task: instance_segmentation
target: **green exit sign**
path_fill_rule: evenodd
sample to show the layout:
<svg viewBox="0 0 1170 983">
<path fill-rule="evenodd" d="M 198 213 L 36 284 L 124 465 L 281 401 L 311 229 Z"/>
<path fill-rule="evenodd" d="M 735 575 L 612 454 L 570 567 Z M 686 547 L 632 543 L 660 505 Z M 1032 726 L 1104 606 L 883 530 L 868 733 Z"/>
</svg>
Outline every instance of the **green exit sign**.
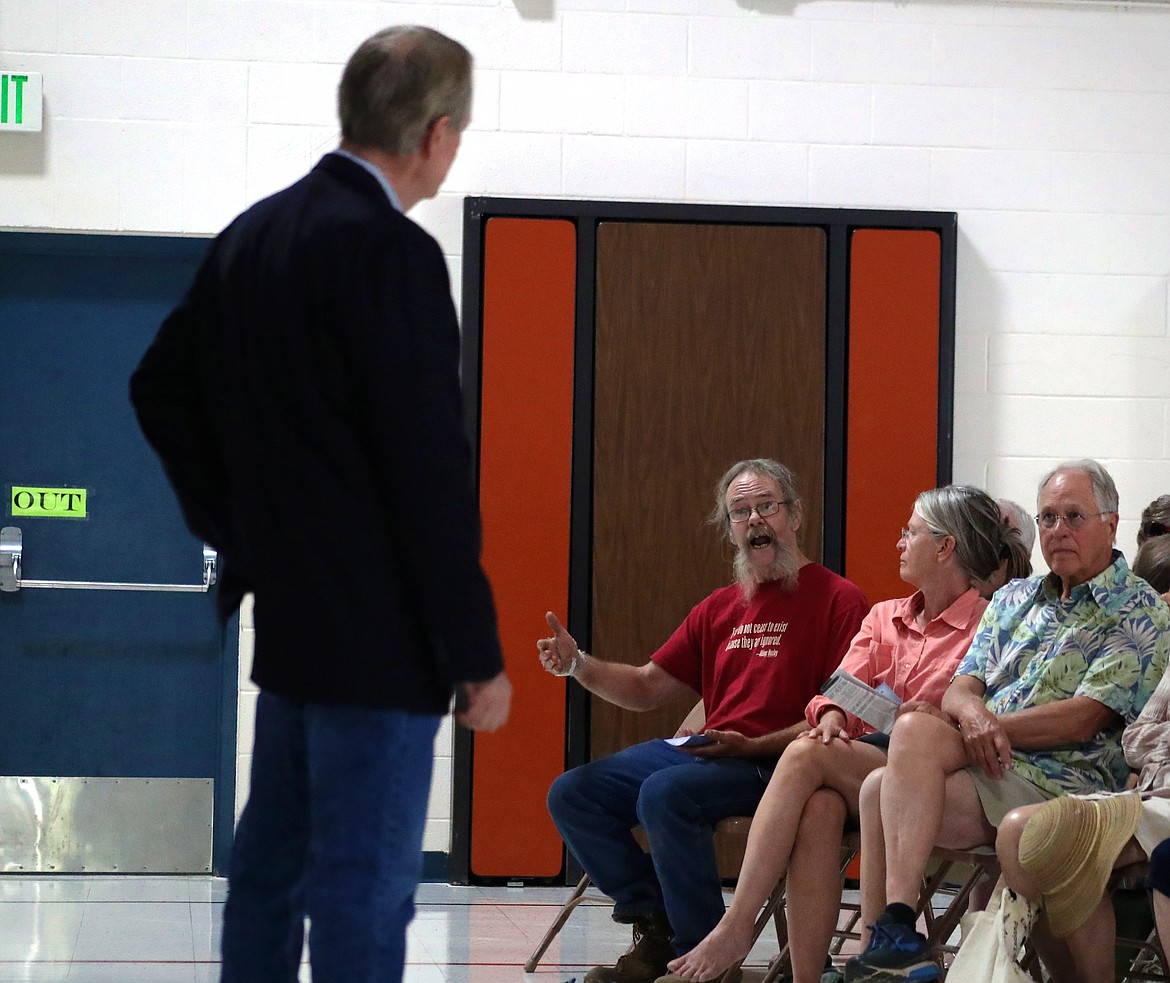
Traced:
<svg viewBox="0 0 1170 983">
<path fill-rule="evenodd" d="M 0 70 L 0 131 L 15 131 L 38 132 L 42 131 L 42 77 L 40 73 Z"/>
</svg>

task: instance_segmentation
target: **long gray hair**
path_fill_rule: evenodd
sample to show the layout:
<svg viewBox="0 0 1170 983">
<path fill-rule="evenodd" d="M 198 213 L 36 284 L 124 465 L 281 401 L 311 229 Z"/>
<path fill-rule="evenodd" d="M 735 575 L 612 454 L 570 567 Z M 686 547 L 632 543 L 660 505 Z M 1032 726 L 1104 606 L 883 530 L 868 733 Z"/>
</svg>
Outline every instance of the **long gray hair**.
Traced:
<svg viewBox="0 0 1170 983">
<path fill-rule="evenodd" d="M 1008 579 L 1028 575 L 1031 570 L 1030 558 L 1017 530 L 1009 526 L 1001 516 L 999 505 L 984 490 L 964 485 L 950 485 L 922 492 L 915 501 L 914 510 L 936 536 L 952 536 L 955 541 L 955 559 L 971 581 L 984 581 L 997 571 L 1001 562 L 1007 560 Z"/>
</svg>

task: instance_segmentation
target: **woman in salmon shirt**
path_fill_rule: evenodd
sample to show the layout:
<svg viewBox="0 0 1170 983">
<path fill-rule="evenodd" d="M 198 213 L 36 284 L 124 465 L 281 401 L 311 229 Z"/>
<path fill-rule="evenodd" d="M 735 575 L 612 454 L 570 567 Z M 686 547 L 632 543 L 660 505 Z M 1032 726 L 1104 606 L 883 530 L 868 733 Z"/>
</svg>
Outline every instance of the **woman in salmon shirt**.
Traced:
<svg viewBox="0 0 1170 983">
<path fill-rule="evenodd" d="M 885 764 L 888 738 L 823 696 L 816 696 L 805 710 L 811 729 L 788 746 L 777 765 L 754 817 L 741 873 L 731 906 L 711 933 L 691 951 L 668 964 L 673 976 L 692 981 L 711 981 L 750 950 L 755 916 L 780 877 L 787 876 L 785 896 L 794 983 L 815 983 L 820 980 L 840 905 L 839 851 L 846 822 L 857 822 L 860 784 L 871 771 Z M 909 597 L 877 603 L 866 617 L 840 666 L 872 686 L 888 685 L 903 702 L 898 712 L 935 712 L 988 603 L 971 584 L 986 581 L 1006 559 L 1027 562 L 1019 535 L 1002 520 L 997 503 L 981 490 L 966 486 L 949 486 L 920 493 L 898 542 L 900 578 L 918 589 Z"/>
</svg>

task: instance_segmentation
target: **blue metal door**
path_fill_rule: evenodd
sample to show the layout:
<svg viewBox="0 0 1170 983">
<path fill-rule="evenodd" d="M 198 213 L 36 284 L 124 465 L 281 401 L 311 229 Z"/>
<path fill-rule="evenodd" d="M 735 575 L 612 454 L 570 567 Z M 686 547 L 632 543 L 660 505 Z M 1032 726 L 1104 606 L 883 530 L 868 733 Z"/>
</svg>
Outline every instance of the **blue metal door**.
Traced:
<svg viewBox="0 0 1170 983">
<path fill-rule="evenodd" d="M 233 825 L 237 640 L 234 625 L 224 631 L 216 620 L 213 593 L 20 588 L 0 593 L 0 870 L 224 868 Z M 20 575 L 24 581 L 117 582 L 144 584 L 200 584 L 203 572 L 203 545 L 188 532 L 155 456 L 139 433 L 127 396 L 129 376 L 165 316 L 191 280 L 207 242 L 193 239 L 0 233 L 0 488 L 5 496 L 2 526 L 21 529 Z M 20 489 L 85 489 L 85 517 L 21 515 L 37 493 Z M 204 836 L 206 845 L 183 843 L 178 856 L 207 858 L 173 866 L 160 841 Z"/>
</svg>

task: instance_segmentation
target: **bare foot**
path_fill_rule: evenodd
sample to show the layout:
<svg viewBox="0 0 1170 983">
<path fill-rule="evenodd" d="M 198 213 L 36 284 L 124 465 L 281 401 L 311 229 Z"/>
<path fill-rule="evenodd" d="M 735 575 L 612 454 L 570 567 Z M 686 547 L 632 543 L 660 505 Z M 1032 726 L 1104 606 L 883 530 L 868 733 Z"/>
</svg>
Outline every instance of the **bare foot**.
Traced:
<svg viewBox="0 0 1170 983">
<path fill-rule="evenodd" d="M 687 953 L 668 963 L 668 970 L 687 981 L 709 981 L 721 976 L 733 963 L 746 957 L 751 948 L 751 925 L 744 931 L 738 931 L 724 919 L 700 943 Z"/>
</svg>

